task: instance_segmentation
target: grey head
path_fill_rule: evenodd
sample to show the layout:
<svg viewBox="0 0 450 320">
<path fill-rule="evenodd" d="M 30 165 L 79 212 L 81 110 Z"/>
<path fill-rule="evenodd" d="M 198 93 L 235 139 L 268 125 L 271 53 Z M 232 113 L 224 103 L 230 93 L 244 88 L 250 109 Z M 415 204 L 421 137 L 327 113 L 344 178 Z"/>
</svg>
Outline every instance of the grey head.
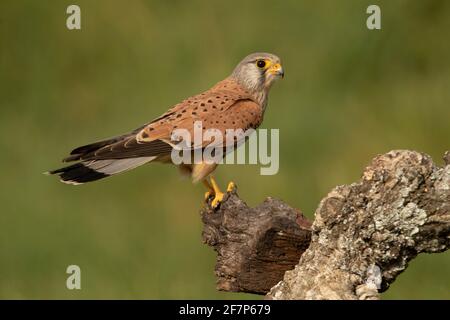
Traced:
<svg viewBox="0 0 450 320">
<path fill-rule="evenodd" d="M 231 76 L 233 78 L 246 89 L 257 95 L 262 95 L 266 96 L 273 83 L 278 79 L 284 76 L 284 71 L 281 64 L 280 58 L 274 54 L 262 52 L 253 53 L 245 57 L 235 68 Z"/>
</svg>

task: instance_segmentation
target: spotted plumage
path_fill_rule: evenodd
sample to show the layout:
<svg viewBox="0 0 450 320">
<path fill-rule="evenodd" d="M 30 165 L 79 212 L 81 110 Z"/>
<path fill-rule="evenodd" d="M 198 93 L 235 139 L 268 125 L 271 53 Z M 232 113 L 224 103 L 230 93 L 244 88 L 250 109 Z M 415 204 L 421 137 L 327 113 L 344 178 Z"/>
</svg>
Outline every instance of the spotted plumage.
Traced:
<svg viewBox="0 0 450 320">
<path fill-rule="evenodd" d="M 188 98 L 172 107 L 168 111 L 152 121 L 126 134 L 86 145 L 75 149 L 62 161 L 66 162 L 79 161 L 74 164 L 48 173 L 58 175 L 61 181 L 70 184 L 80 184 L 101 179 L 119 173 L 129 170 L 149 162 L 171 162 L 170 155 L 175 143 L 172 139 L 172 132 L 176 129 L 184 129 L 193 134 L 195 121 L 202 121 L 203 128 L 219 130 L 224 136 L 227 129 L 255 129 L 261 124 L 266 106 L 269 89 L 275 80 L 284 74 L 278 56 L 266 53 L 256 53 L 248 56 L 241 61 L 230 76 L 203 93 Z M 213 180 L 209 183 L 206 179 L 218 164 L 179 164 L 183 172 L 190 174 L 194 182 L 203 180 L 215 196 L 216 204 L 220 202 L 220 191 Z M 203 141 L 201 145 L 192 145 L 193 149 L 198 148 L 203 148 L 207 145 Z"/>
</svg>

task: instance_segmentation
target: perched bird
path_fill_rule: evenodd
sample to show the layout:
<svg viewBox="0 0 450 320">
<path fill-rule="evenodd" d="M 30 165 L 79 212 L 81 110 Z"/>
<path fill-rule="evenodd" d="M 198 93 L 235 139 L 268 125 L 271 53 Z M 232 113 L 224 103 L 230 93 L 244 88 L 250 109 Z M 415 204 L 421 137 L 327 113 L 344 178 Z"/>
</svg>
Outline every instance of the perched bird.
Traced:
<svg viewBox="0 0 450 320">
<path fill-rule="evenodd" d="M 185 129 L 192 133 L 194 129 L 194 122 L 201 121 L 204 129 L 213 128 L 223 132 L 228 129 L 256 129 L 261 124 L 268 100 L 268 93 L 275 80 L 285 75 L 279 58 L 273 54 L 265 53 L 253 53 L 244 58 L 236 67 L 230 76 L 219 82 L 207 91 L 189 98 L 174 106 L 161 116 L 129 133 L 75 148 L 63 162 L 77 161 L 77 163 L 47 173 L 58 175 L 62 182 L 76 185 L 97 180 L 132 169 L 150 162 L 156 162 L 172 163 L 171 154 L 174 144 L 171 133 L 176 129 Z M 205 195 L 206 199 L 213 196 L 212 207 L 218 207 L 224 196 L 211 173 L 216 169 L 217 163 L 200 162 L 191 164 L 183 163 L 178 165 L 182 171 L 187 172 L 194 182 L 203 181 L 209 190 Z M 230 182 L 227 191 L 234 189 L 234 183 Z M 205 144 L 192 146 L 194 148 L 204 148 Z"/>
</svg>

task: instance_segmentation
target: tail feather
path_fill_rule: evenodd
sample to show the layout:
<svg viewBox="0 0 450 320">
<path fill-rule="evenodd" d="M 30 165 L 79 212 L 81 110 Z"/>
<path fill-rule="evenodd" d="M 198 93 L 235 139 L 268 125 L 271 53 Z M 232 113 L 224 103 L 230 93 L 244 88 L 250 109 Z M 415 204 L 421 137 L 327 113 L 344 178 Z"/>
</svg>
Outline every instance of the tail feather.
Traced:
<svg viewBox="0 0 450 320">
<path fill-rule="evenodd" d="M 134 130 L 129 133 L 120 135 L 107 139 L 102 140 L 92 143 L 78 147 L 74 149 L 70 152 L 70 156 L 63 159 L 64 162 L 68 162 L 72 161 L 79 160 L 81 156 L 88 154 L 108 145 L 110 145 L 135 135 L 139 132 L 144 128 L 145 128 L 147 124 L 145 124 Z"/>
<path fill-rule="evenodd" d="M 72 150 L 69 156 L 63 159 L 64 162 L 69 162 L 79 160 L 84 155 L 88 154 L 97 150 L 105 146 L 110 145 L 114 143 L 122 140 L 129 135 L 121 135 L 123 136 L 119 136 L 112 138 L 96 142 L 79 147 Z"/>
<path fill-rule="evenodd" d="M 140 157 L 138 158 L 116 159 L 86 161 L 74 164 L 66 167 L 51 171 L 48 173 L 59 175 L 61 181 L 68 184 L 80 184 L 97 180 L 116 174 L 127 171 L 149 162 L 157 157 Z"/>
</svg>

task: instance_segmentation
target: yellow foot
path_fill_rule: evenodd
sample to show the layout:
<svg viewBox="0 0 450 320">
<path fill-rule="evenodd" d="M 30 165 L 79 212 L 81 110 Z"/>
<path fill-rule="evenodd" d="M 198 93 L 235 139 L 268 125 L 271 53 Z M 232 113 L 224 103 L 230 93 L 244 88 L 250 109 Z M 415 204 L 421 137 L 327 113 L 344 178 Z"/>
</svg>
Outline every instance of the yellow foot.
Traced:
<svg viewBox="0 0 450 320">
<path fill-rule="evenodd" d="M 214 209 L 218 207 L 222 201 L 224 197 L 224 193 L 220 192 L 216 192 L 214 198 L 211 203 L 212 208 Z"/>
<path fill-rule="evenodd" d="M 230 193 L 228 192 L 233 192 L 236 188 L 236 187 L 235 183 L 231 181 L 231 183 L 230 181 L 227 187 L 227 192 Z"/>
</svg>

